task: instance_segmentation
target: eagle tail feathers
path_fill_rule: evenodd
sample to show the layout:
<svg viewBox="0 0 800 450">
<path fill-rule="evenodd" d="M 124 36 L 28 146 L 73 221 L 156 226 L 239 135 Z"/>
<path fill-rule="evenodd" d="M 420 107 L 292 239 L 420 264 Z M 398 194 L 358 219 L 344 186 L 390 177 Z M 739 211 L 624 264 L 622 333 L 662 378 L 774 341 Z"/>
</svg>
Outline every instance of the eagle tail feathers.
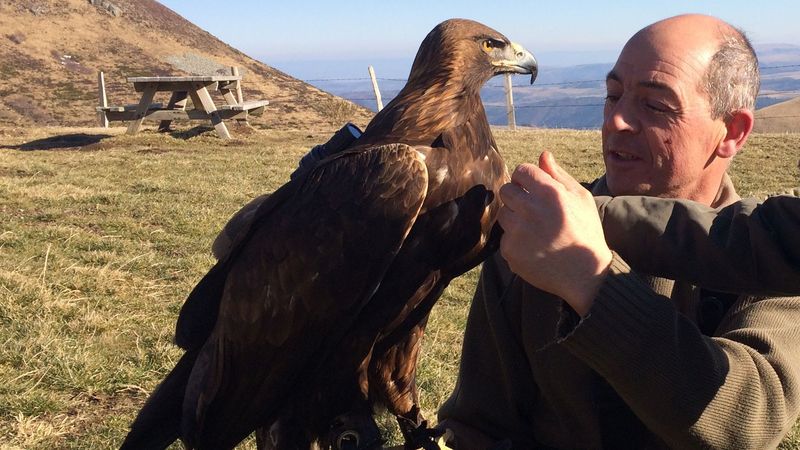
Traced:
<svg viewBox="0 0 800 450">
<path fill-rule="evenodd" d="M 217 321 L 219 307 L 228 273 L 226 262 L 219 262 L 202 278 L 189 295 L 181 309 L 176 325 L 175 344 L 188 351 L 200 349 L 211 333 Z"/>
<path fill-rule="evenodd" d="M 185 353 L 165 379 L 150 396 L 132 424 L 131 430 L 119 450 L 155 449 L 165 449 L 180 437 L 181 415 L 186 386 L 199 351 L 190 351 Z"/>
</svg>

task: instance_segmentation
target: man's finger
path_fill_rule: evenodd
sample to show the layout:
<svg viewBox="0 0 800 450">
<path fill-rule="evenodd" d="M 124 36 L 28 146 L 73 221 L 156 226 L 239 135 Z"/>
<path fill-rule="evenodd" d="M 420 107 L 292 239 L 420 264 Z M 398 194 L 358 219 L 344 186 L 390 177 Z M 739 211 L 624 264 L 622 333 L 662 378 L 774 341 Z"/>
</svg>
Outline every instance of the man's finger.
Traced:
<svg viewBox="0 0 800 450">
<path fill-rule="evenodd" d="M 497 220 L 498 222 L 504 230 L 508 233 L 515 229 L 521 222 L 521 220 L 517 214 L 512 210 L 505 205 L 498 210 Z"/>
<path fill-rule="evenodd" d="M 512 183 L 508 183 L 500 187 L 499 192 L 500 198 L 504 205 L 506 207 L 512 211 L 521 211 L 526 208 L 526 204 L 529 200 L 529 194 L 518 185 Z"/>
<path fill-rule="evenodd" d="M 511 182 L 521 187 L 528 192 L 534 193 L 544 186 L 552 186 L 557 183 L 553 180 L 552 176 L 533 164 L 521 164 L 513 171 L 511 178 Z"/>
<path fill-rule="evenodd" d="M 540 155 L 539 162 L 539 166 L 542 170 L 567 188 L 570 192 L 577 192 L 585 189 L 580 183 L 558 165 L 551 152 L 545 151 Z"/>
</svg>

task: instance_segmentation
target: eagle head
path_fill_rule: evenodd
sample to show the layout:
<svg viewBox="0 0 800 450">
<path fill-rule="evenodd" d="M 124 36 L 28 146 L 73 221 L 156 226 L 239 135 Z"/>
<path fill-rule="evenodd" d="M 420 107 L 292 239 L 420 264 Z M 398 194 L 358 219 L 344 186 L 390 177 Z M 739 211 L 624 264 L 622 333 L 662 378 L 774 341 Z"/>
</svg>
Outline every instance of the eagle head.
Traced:
<svg viewBox="0 0 800 450">
<path fill-rule="evenodd" d="M 445 77 L 450 80 L 460 79 L 468 85 L 474 86 L 478 89 L 493 76 L 506 73 L 531 74 L 531 84 L 536 78 L 538 71 L 537 61 L 530 52 L 495 30 L 478 22 L 465 19 L 449 19 L 437 25 L 424 39 L 413 63 L 409 80 L 415 79 L 431 81 Z"/>
</svg>

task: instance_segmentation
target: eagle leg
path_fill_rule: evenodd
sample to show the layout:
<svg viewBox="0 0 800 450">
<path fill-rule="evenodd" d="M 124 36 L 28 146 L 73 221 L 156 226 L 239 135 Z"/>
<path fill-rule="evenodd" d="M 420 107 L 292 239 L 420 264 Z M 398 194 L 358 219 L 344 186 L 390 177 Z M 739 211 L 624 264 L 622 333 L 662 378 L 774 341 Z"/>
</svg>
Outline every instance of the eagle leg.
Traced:
<svg viewBox="0 0 800 450">
<path fill-rule="evenodd" d="M 415 450 L 421 448 L 427 450 L 439 450 L 440 448 L 435 441 L 444 434 L 444 430 L 428 427 L 428 422 L 423 417 L 417 405 L 414 405 L 410 411 L 406 414 L 397 416 L 398 423 L 405 440 L 404 450 Z"/>
</svg>

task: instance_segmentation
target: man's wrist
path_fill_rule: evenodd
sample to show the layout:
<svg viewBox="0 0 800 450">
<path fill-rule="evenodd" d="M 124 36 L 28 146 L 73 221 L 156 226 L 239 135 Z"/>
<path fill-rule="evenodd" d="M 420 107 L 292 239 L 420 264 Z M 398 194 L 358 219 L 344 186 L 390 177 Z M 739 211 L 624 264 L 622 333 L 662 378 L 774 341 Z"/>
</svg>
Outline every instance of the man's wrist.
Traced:
<svg viewBox="0 0 800 450">
<path fill-rule="evenodd" d="M 606 248 L 593 256 L 593 262 L 590 272 L 578 282 L 573 285 L 575 289 L 563 299 L 582 317 L 585 317 L 589 312 L 610 270 L 613 255 L 610 249 Z"/>
</svg>

